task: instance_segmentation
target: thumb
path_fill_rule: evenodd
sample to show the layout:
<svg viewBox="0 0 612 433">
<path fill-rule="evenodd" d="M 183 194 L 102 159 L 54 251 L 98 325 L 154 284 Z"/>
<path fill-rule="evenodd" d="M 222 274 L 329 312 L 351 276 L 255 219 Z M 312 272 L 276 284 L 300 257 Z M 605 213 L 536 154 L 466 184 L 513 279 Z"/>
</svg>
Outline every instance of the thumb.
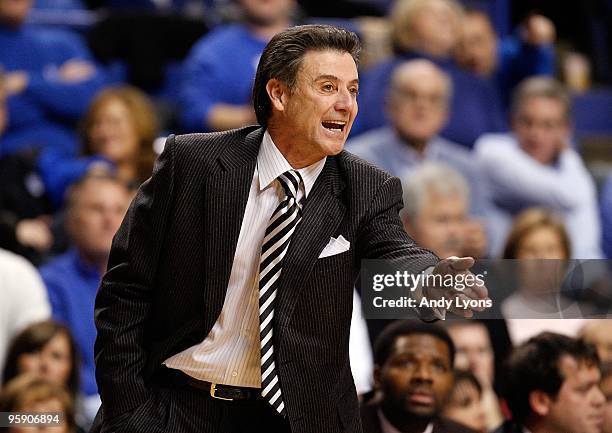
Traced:
<svg viewBox="0 0 612 433">
<path fill-rule="evenodd" d="M 468 269 L 473 266 L 475 262 L 474 258 L 470 257 L 460 257 L 452 256 L 447 259 L 449 268 L 454 271 L 463 271 Z"/>
</svg>

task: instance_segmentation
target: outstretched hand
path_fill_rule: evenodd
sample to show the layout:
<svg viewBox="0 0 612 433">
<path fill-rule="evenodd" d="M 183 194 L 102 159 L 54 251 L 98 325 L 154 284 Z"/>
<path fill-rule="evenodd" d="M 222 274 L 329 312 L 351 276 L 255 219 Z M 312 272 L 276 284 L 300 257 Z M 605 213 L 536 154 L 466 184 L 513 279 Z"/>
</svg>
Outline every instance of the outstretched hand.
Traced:
<svg viewBox="0 0 612 433">
<path fill-rule="evenodd" d="M 423 295 L 428 298 L 432 299 L 447 298 L 445 299 L 454 298 L 454 301 L 448 311 L 459 316 L 468 318 L 472 317 L 474 311 L 482 311 L 485 309 L 479 301 L 488 300 L 488 290 L 484 284 L 480 284 L 476 278 L 464 278 L 462 280 L 466 282 L 461 288 L 455 287 L 425 287 L 423 291 Z M 444 276 L 449 275 L 473 275 L 470 269 L 476 261 L 471 257 L 457 257 L 453 256 L 448 258 L 440 260 L 431 273 Z"/>
</svg>

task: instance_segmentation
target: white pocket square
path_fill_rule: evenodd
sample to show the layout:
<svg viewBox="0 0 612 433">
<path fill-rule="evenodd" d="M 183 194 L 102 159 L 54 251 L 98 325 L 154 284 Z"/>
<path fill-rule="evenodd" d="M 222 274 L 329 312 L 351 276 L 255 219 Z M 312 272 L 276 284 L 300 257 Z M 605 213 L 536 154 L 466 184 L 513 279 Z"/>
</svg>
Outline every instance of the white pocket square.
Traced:
<svg viewBox="0 0 612 433">
<path fill-rule="evenodd" d="M 338 238 L 330 238 L 330 241 L 322 251 L 319 257 L 319 259 L 339 254 L 349 250 L 350 248 L 350 242 L 345 239 L 341 234 Z"/>
</svg>

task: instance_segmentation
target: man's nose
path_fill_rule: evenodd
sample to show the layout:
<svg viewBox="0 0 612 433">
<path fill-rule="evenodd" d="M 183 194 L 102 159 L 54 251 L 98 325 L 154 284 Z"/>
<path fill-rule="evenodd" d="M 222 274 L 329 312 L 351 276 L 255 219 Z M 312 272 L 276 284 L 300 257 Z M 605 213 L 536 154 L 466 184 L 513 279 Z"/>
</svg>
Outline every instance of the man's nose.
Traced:
<svg viewBox="0 0 612 433">
<path fill-rule="evenodd" d="M 431 368 L 427 365 L 423 363 L 417 365 L 414 372 L 414 379 L 416 379 L 422 381 L 427 381 L 431 382 L 432 380 Z"/>
<path fill-rule="evenodd" d="M 597 406 L 603 406 L 606 401 L 606 398 L 603 393 L 600 389 L 599 387 L 595 387 L 594 392 L 593 400 L 593 404 Z"/>
<path fill-rule="evenodd" d="M 353 109 L 356 104 L 356 100 L 355 96 L 345 89 L 338 92 L 336 101 L 335 106 L 336 111 L 344 111 L 349 112 Z"/>
</svg>

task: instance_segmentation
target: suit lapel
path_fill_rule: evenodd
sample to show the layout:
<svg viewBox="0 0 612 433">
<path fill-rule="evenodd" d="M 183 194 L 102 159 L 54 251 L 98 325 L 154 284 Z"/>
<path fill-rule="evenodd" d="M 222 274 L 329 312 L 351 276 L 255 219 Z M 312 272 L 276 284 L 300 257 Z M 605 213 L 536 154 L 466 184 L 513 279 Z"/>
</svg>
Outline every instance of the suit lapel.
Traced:
<svg viewBox="0 0 612 433">
<path fill-rule="evenodd" d="M 344 186 L 337 169 L 337 163 L 334 157 L 328 157 L 324 168 L 312 189 L 303 209 L 303 216 L 292 237 L 289 248 L 283 262 L 283 267 L 279 283 L 275 309 L 275 317 L 277 321 L 275 328 L 276 340 L 280 341 L 304 286 L 304 278 L 308 277 L 320 253 L 336 230 L 343 218 L 345 211 L 345 207 L 340 198 L 340 194 Z"/>
<path fill-rule="evenodd" d="M 246 136 L 244 142 L 232 144 L 227 149 L 216 161 L 217 165 L 216 169 L 205 183 L 204 192 L 205 196 L 204 221 L 204 269 L 206 277 L 206 293 L 211 294 L 215 312 L 212 316 L 216 319 L 222 310 L 241 226 L 245 210 L 258 153 L 264 130 L 258 128 Z"/>
</svg>

